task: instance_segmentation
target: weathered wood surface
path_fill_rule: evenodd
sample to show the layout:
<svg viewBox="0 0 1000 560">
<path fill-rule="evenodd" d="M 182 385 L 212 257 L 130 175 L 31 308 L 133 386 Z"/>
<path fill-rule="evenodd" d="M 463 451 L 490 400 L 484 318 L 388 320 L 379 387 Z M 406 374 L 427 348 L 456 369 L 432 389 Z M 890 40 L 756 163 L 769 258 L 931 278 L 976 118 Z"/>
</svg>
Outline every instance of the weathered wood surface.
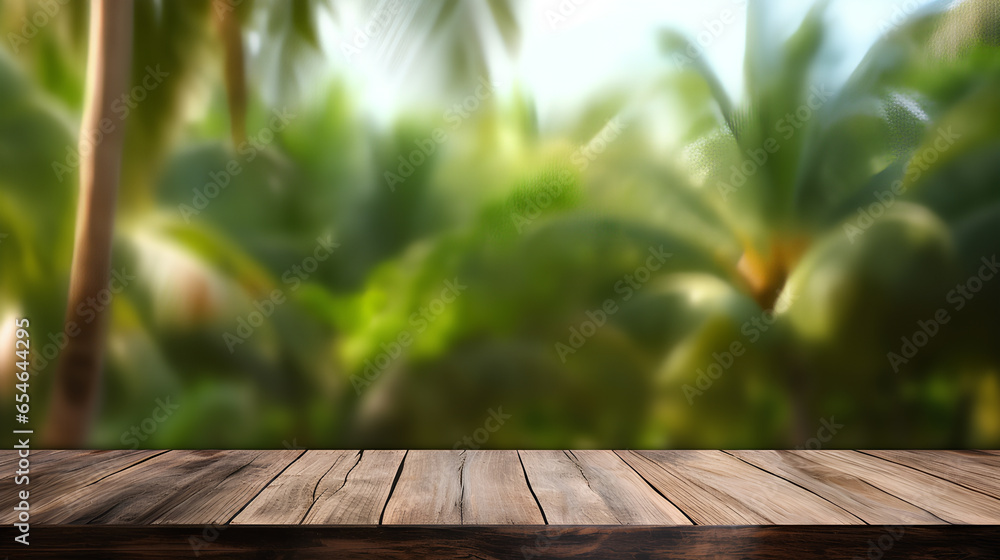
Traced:
<svg viewBox="0 0 1000 560">
<path fill-rule="evenodd" d="M 386 507 L 383 523 L 389 525 L 521 525 L 544 524 L 542 513 L 533 497 L 516 451 L 449 451 L 411 450 L 404 460 L 397 485 Z"/>
<path fill-rule="evenodd" d="M 622 458 L 664 495 L 668 497 L 698 525 L 811 525 L 834 524 L 843 525 L 864 524 L 859 517 L 799 486 L 720 451 L 634 451 L 621 453 Z"/>
<path fill-rule="evenodd" d="M 575 451 L 396 450 L 158 451 L 54 451 L 32 452 L 29 486 L 15 486 L 12 475 L 2 479 L 0 523 L 13 524 L 18 490 L 30 489 L 32 526 L 47 525 L 513 525 L 620 526 L 749 525 L 871 525 L 1000 524 L 1000 455 L 977 451 Z M 2 451 L 0 461 L 13 474 L 19 458 L 14 451 Z"/>
<path fill-rule="evenodd" d="M 1000 548 L 1000 534 L 996 527 L 939 525 L 935 526 L 801 526 L 740 527 L 722 526 L 445 526 L 266 526 L 234 525 L 209 532 L 198 526 L 135 526 L 127 528 L 106 525 L 64 526 L 33 528 L 31 546 L 14 548 L 6 531 L 0 544 L 0 553 L 19 559 L 153 560 L 200 559 L 271 559 L 328 560 L 332 558 L 429 559 L 471 558 L 485 560 L 561 558 L 605 559 L 612 558 L 647 558 L 689 560 L 843 560 L 876 558 L 918 560 L 995 559 Z"/>
<path fill-rule="evenodd" d="M 480 450 L 78 451 L 32 451 L 29 485 L 16 485 L 10 474 L 0 481 L 0 558 L 238 558 L 421 557 L 530 558 L 554 557 L 775 558 L 996 558 L 1000 545 L 1000 456 L 990 451 L 484 451 Z M 14 544 L 17 491 L 30 490 L 31 547 Z M 2 451 L 0 465 L 13 475 L 20 459 L 14 451 Z"/>
<path fill-rule="evenodd" d="M 673 504 L 661 495 L 612 451 L 521 451 L 520 455 L 529 481 L 549 524 L 560 525 L 690 525 L 691 521 Z"/>
</svg>

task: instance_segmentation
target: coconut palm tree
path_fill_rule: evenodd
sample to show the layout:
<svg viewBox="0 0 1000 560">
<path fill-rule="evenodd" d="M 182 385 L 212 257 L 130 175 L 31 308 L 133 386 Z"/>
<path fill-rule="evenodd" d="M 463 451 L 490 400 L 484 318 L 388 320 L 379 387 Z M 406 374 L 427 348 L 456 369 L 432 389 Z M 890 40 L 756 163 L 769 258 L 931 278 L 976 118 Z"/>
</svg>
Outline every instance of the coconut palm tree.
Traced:
<svg viewBox="0 0 1000 560">
<path fill-rule="evenodd" d="M 803 445 L 825 419 L 865 428 L 839 435 L 835 445 L 968 445 L 997 437 L 986 419 L 998 397 L 995 379 L 1000 357 L 986 338 L 997 326 L 998 292 L 978 292 L 974 308 L 946 302 L 949 293 L 995 253 L 998 111 L 997 14 L 988 0 L 959 3 L 935 2 L 884 34 L 841 88 L 822 82 L 829 44 L 823 3 L 814 8 L 788 40 L 769 26 L 764 3 L 749 3 L 744 100 L 731 101 L 703 60 L 652 81 L 664 95 L 642 106 L 649 118 L 636 123 L 582 174 L 573 167 L 568 149 L 528 143 L 528 151 L 546 155 L 541 161 L 519 160 L 522 177 L 507 187 L 508 197 L 479 217 L 479 226 L 408 253 L 371 280 L 358 304 L 398 293 L 375 317 L 359 315 L 350 346 L 371 348 L 352 373 L 358 377 L 386 350 L 378 344 L 409 328 L 407 316 L 433 297 L 441 277 L 461 277 L 471 289 L 422 334 L 408 363 L 395 362 L 360 384 L 355 442 L 375 440 L 379 445 L 448 445 L 497 402 L 517 413 L 489 445 L 606 445 L 707 447 Z M 615 286 L 643 265 L 648 248 L 662 246 L 674 254 L 626 304 Z M 952 315 L 931 344 L 902 361 L 891 356 L 940 308 Z M 578 347 L 558 355 L 552 344 L 568 344 L 610 297 L 620 309 Z M 675 130 L 683 142 L 668 153 L 651 154 L 641 134 Z M 684 38 L 667 32 L 662 43 L 667 58 L 691 52 Z M 657 121 L 657 110 L 670 101 L 682 108 Z M 489 185 L 491 180 L 466 170 L 465 183 Z M 511 226 L 511 213 L 533 217 L 524 228 Z M 645 213 L 627 201 L 646 201 Z"/>
<path fill-rule="evenodd" d="M 114 231 L 116 201 L 119 184 L 125 131 L 114 112 L 115 101 L 128 94 L 132 47 L 133 7 L 132 1 L 94 0 L 91 10 L 86 99 L 80 139 L 80 179 L 75 242 L 66 317 L 68 339 L 57 370 L 50 415 L 45 431 L 48 445 L 59 447 L 77 447 L 83 443 L 93 420 L 99 385 L 107 317 L 101 312 L 90 321 L 82 320 L 78 310 L 89 305 L 88 300 L 101 299 L 107 294 L 111 271 L 111 249 Z"/>
<path fill-rule="evenodd" d="M 114 135 L 107 135 L 91 156 L 102 165 L 81 164 L 81 200 L 66 323 L 67 330 L 81 322 L 77 308 L 107 286 L 120 164 L 123 214 L 131 220 L 150 211 L 154 189 L 152 183 L 184 120 L 179 117 L 191 94 L 190 82 L 200 71 L 210 44 L 215 41 L 208 29 L 213 23 L 221 45 L 233 149 L 246 140 L 247 67 L 258 64 L 274 49 L 278 54 L 280 71 L 295 76 L 309 49 L 319 50 L 318 18 L 321 10 L 330 4 L 322 0 L 295 0 L 288 2 L 206 0 L 194 2 L 159 3 L 151 1 L 128 2 L 125 9 L 114 11 L 104 3 L 93 5 L 91 28 L 92 45 L 88 70 L 88 97 L 100 94 L 103 105 L 87 105 L 81 136 L 88 131 L 87 127 L 111 118 L 118 125 Z M 81 324 L 79 335 L 71 336 L 59 363 L 47 432 L 51 444 L 69 448 L 83 444 L 96 409 L 107 316 L 100 312 L 94 321 Z M 110 101 L 129 92 L 128 73 L 141 77 L 150 67 L 161 68 L 168 78 L 129 111 L 129 143 L 123 150 L 120 137 L 125 124 L 109 112 Z M 265 48 L 248 57 L 243 36 L 244 28 L 263 24 L 264 34 L 277 49 Z M 496 14 L 506 37 L 511 37 L 513 26 L 511 10 L 505 1 L 490 1 L 491 13 Z M 433 11 L 438 26 L 446 24 L 454 12 L 461 16 L 468 11 L 452 6 L 438 14 L 438 6 L 424 6 L 415 17 L 421 21 Z M 244 285 L 262 286 L 259 268 L 249 262 L 236 268 Z M 201 244 L 226 245 L 226 241 L 201 230 L 179 236 Z M 112 53 L 95 40 L 99 30 L 113 31 L 130 40 L 129 49 L 116 34 L 105 38 L 116 50 Z M 95 17 L 110 18 L 109 11 L 115 12 L 115 28 Z M 294 83 L 275 74 L 274 83 Z M 120 27 L 127 13 L 129 28 Z"/>
</svg>

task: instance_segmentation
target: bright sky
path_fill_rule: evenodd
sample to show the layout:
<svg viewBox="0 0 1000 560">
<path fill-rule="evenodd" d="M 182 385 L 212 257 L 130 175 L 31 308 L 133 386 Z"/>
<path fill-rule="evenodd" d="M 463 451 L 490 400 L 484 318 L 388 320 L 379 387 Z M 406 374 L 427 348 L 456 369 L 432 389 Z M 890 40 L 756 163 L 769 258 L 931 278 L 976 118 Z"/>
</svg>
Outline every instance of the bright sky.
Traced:
<svg viewBox="0 0 1000 560">
<path fill-rule="evenodd" d="M 657 31 L 668 27 L 679 31 L 702 47 L 705 58 L 733 99 L 739 98 L 744 84 L 742 71 L 746 36 L 746 0 L 630 0 L 540 0 L 522 4 L 519 16 L 524 38 L 518 59 L 509 62 L 495 38 L 485 38 L 494 47 L 489 54 L 494 81 L 506 84 L 516 81 L 527 86 L 534 95 L 541 123 L 578 111 L 583 101 L 602 89 L 668 65 L 656 46 Z M 925 5 L 929 0 L 832 0 L 827 17 L 833 36 L 833 48 L 826 53 L 835 80 L 844 81 L 885 27 Z M 375 115 L 389 116 L 419 97 L 419 93 L 398 83 L 385 69 L 357 63 L 348 67 Z M 343 63 L 342 46 L 346 30 L 348 35 L 371 18 L 372 14 L 393 0 L 377 0 L 366 8 L 338 12 L 339 25 L 328 24 L 324 30 L 330 59 Z M 800 0 L 766 0 L 769 6 L 767 13 L 777 36 L 786 37 L 796 29 L 812 2 Z M 384 40 L 391 43 L 393 32 L 401 32 L 387 23 Z M 396 17 L 407 17 L 401 11 Z M 340 63 L 337 71 L 345 70 Z"/>
</svg>

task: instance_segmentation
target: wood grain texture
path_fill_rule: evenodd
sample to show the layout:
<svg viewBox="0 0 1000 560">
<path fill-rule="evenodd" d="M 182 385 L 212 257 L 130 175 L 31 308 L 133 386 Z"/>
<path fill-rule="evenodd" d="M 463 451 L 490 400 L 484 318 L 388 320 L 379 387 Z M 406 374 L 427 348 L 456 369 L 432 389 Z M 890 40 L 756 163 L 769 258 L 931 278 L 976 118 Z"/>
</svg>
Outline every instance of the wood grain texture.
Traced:
<svg viewBox="0 0 1000 560">
<path fill-rule="evenodd" d="M 1000 457 L 973 451 L 918 451 L 898 450 L 896 451 L 861 451 L 867 454 L 878 457 L 928 473 L 1000 499 Z"/>
<path fill-rule="evenodd" d="M 294 450 L 279 450 L 270 452 L 261 452 L 237 470 L 228 474 L 216 484 L 206 483 L 197 493 L 193 494 L 163 514 L 150 520 L 152 524 L 226 524 L 271 482 L 305 451 Z"/>
<path fill-rule="evenodd" d="M 804 489 L 719 451 L 626 451 L 618 454 L 662 494 L 699 525 L 800 525 L 809 524 L 818 525 L 833 524 L 850 525 L 864 523 L 860 519 L 839 507 Z"/>
<path fill-rule="evenodd" d="M 259 494 L 233 519 L 232 524 L 296 524 L 301 523 L 315 502 L 317 489 L 321 481 L 328 476 L 342 480 L 357 463 L 360 455 L 359 450 L 310 450 L 296 460 Z"/>
<path fill-rule="evenodd" d="M 399 479 L 386 507 L 382 523 L 387 525 L 408 524 L 413 525 L 436 524 L 454 525 L 461 524 L 489 525 L 508 524 L 544 524 L 543 516 L 527 484 L 517 451 L 467 450 L 438 451 L 410 450 L 403 463 Z"/>
<path fill-rule="evenodd" d="M 691 525 L 690 520 L 672 504 L 661 496 L 619 457 L 611 450 L 591 451 L 519 451 L 530 486 L 536 497 L 549 525 Z"/>
<path fill-rule="evenodd" d="M 407 452 L 400 450 L 375 450 L 361 452 L 358 463 L 344 479 L 325 477 L 318 486 L 315 504 L 303 520 L 303 524 L 326 524 L 377 525 L 387 502 L 400 466 Z"/>
<path fill-rule="evenodd" d="M 948 523 L 969 524 L 1000 524 L 1000 502 L 996 499 L 928 474 L 879 458 L 853 451 L 839 451 L 831 450 L 824 452 L 820 459 L 826 465 L 848 475 L 862 479 L 872 485 L 933 514 Z"/>
<path fill-rule="evenodd" d="M 927 512 L 877 488 L 858 478 L 841 472 L 821 462 L 822 451 L 755 451 L 728 451 L 731 455 L 804 488 L 850 512 L 869 524 L 938 524 L 944 521 Z"/>
<path fill-rule="evenodd" d="M 34 518 L 36 523 L 59 524 L 148 524 L 201 492 L 208 492 L 225 479 L 251 464 L 262 455 L 271 455 L 277 452 L 242 451 L 170 451 L 69 493 L 54 496 L 51 502 L 37 509 Z"/>
<path fill-rule="evenodd" d="M 215 525 L 437 525 L 623 525 L 682 526 L 691 522 L 713 525 L 858 525 L 1000 524 L 1000 499 L 994 497 L 1000 483 L 1000 455 L 976 451 L 637 451 L 283 451 L 39 451 L 31 453 L 31 528 L 71 524 L 131 526 L 156 525 L 205 527 Z M 0 517 L 9 528 L 17 495 L 11 475 L 1 480 Z M 16 452 L 0 452 L 0 463 L 15 468 Z"/>
<path fill-rule="evenodd" d="M 14 476 L 3 476 L 2 492 L 0 499 L 0 521 L 5 524 L 13 522 L 14 518 L 13 506 L 18 498 L 17 490 L 28 489 L 33 516 L 59 497 L 73 492 L 112 474 L 129 468 L 164 453 L 163 451 L 129 450 L 108 450 L 68 451 L 59 450 L 55 451 L 32 451 L 28 458 L 30 462 L 28 484 L 20 487 L 14 484 Z M 14 473 L 13 464 L 8 472 Z"/>
<path fill-rule="evenodd" d="M 995 527 L 942 525 L 926 527 L 847 526 L 703 527 L 695 526 L 655 527 L 629 526 L 572 527 L 526 526 L 446 527 L 358 527 L 299 525 L 295 526 L 231 526 L 217 532 L 211 541 L 197 540 L 205 535 L 203 527 L 151 526 L 74 526 L 32 527 L 30 547 L 14 544 L 7 531 L 0 542 L 0 554 L 19 559 L 168 560 L 183 558 L 196 558 L 216 560 L 237 558 L 323 560 L 334 558 L 425 559 L 472 558 L 486 560 L 561 558 L 605 559 L 614 558 L 646 558 L 690 560 L 849 560 L 853 559 L 960 560 L 996 558 L 1000 545 L 1000 531 Z M 871 548 L 881 541 L 888 551 Z"/>
</svg>

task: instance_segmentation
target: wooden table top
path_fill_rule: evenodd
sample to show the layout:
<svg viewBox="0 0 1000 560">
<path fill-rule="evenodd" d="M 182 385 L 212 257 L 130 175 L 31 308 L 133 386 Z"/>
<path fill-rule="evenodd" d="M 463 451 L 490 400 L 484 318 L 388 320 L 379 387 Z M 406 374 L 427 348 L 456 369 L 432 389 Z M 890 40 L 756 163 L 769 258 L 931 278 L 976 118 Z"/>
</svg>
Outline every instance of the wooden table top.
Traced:
<svg viewBox="0 0 1000 560">
<path fill-rule="evenodd" d="M 989 451 L 644 451 L 390 450 L 68 451 L 32 451 L 30 483 L 31 525 L 342 525 L 359 526 L 434 525 L 757 526 L 788 525 L 1000 525 L 1000 453 Z M 5 477 L 0 495 L 0 523 L 15 523 L 16 489 L 12 477 Z M 0 452 L 0 470 L 13 473 L 18 458 L 13 451 Z"/>
</svg>

